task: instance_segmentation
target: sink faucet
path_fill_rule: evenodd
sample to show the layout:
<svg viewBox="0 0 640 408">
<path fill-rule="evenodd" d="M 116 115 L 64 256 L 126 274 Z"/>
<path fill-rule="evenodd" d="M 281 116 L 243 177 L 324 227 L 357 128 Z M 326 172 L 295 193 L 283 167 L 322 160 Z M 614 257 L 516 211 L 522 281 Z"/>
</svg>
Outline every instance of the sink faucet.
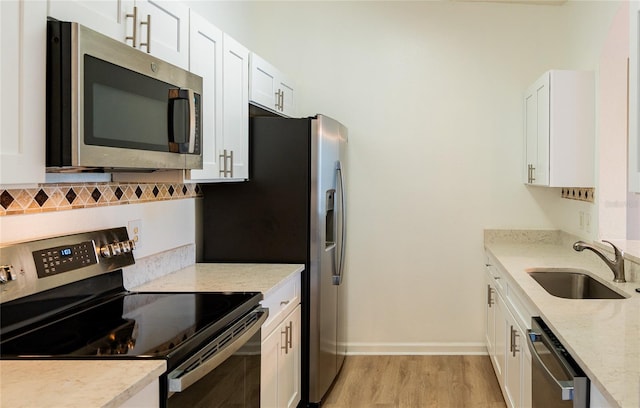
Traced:
<svg viewBox="0 0 640 408">
<path fill-rule="evenodd" d="M 614 260 L 609 259 L 602 251 L 593 246 L 582 241 L 578 241 L 573 244 L 573 249 L 579 252 L 583 251 L 585 249 L 591 250 L 603 260 L 612 271 L 614 275 L 614 282 L 621 283 L 626 282 L 625 277 L 624 262 L 623 253 L 611 242 L 602 240 L 613 247 L 615 257 Z"/>
</svg>

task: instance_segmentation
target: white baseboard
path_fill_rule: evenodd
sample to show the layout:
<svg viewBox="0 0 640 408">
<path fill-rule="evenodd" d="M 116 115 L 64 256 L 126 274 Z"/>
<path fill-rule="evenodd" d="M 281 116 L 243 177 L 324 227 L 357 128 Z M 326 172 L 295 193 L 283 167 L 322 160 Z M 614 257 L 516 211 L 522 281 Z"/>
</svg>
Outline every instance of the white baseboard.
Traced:
<svg viewBox="0 0 640 408">
<path fill-rule="evenodd" d="M 488 355 L 485 343 L 446 343 L 441 343 L 347 343 L 347 355 Z"/>
</svg>

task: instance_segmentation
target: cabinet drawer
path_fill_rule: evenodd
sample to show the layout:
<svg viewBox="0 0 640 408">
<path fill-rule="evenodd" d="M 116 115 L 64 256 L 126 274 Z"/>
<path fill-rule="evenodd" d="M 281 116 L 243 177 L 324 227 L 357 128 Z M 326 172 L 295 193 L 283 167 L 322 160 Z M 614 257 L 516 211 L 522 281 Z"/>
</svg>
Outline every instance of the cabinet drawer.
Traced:
<svg viewBox="0 0 640 408">
<path fill-rule="evenodd" d="M 262 339 L 268 336 L 300 302 L 300 274 L 295 274 L 273 290 L 265 294 L 262 303 L 263 307 L 269 308 L 269 316 L 262 327 Z"/>
</svg>

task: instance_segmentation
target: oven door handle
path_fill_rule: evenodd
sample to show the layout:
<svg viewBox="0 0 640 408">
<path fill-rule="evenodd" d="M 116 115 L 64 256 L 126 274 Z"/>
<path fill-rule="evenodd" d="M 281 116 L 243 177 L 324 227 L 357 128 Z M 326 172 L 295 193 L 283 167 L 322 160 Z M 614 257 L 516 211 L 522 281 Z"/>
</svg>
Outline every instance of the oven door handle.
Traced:
<svg viewBox="0 0 640 408">
<path fill-rule="evenodd" d="M 527 329 L 527 343 L 532 356 L 537 364 L 543 369 L 546 376 L 553 381 L 561 392 L 562 400 L 574 400 L 574 381 L 568 381 L 558 380 L 544 363 L 539 353 L 534 344 L 534 342 L 542 344 L 547 349 L 548 353 L 558 358 L 559 358 L 553 350 L 541 339 L 541 335 L 530 329 Z"/>
<path fill-rule="evenodd" d="M 197 355 L 187 360 L 174 370 L 168 374 L 169 392 L 181 392 L 211 372 L 237 351 L 244 345 L 260 330 L 261 326 L 268 317 L 268 309 L 261 308 L 251 313 L 259 315 L 258 319 L 249 327 L 244 329 L 244 331 L 225 345 L 211 356 L 199 362 L 198 366 L 192 370 L 188 370 L 193 364 L 197 364 L 200 357 Z M 236 330 L 234 325 L 215 340 L 225 337 Z"/>
</svg>

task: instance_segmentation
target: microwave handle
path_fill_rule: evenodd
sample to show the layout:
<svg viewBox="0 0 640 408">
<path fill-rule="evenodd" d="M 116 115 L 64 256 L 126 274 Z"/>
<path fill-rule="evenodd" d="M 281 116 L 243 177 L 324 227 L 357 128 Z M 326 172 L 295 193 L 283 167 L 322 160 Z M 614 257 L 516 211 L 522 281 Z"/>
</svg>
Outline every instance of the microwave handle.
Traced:
<svg viewBox="0 0 640 408">
<path fill-rule="evenodd" d="M 182 99 L 188 103 L 188 112 L 189 117 L 188 124 L 189 124 L 187 145 L 187 153 L 195 153 L 196 137 L 196 110 L 195 91 L 191 89 L 185 89 L 173 88 L 169 90 L 169 143 L 169 150 L 172 152 L 182 152 L 179 145 L 180 143 L 175 141 L 175 133 L 174 116 L 175 102 Z"/>
</svg>

